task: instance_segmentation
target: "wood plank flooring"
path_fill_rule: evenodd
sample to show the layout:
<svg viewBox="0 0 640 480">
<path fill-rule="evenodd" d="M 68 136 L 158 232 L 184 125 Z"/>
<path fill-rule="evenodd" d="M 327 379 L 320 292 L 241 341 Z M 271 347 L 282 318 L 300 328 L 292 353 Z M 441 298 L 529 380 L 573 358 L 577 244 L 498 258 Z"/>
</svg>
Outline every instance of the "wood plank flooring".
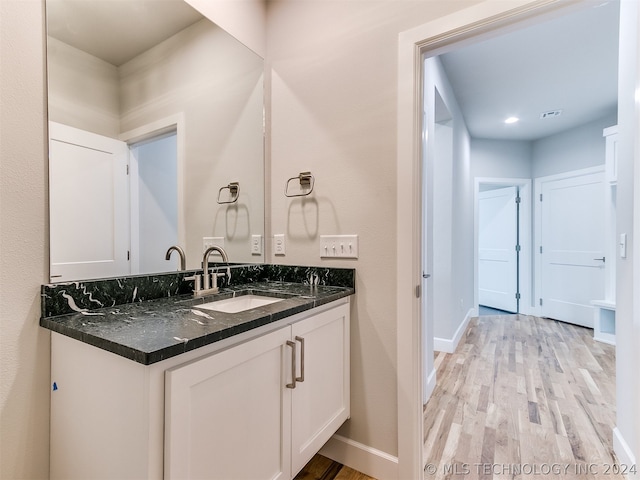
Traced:
<svg viewBox="0 0 640 480">
<path fill-rule="evenodd" d="M 615 347 L 593 341 L 592 330 L 552 320 L 522 315 L 486 316 L 472 319 L 456 352 L 452 354 L 438 353 L 435 360 L 437 372 L 437 386 L 426 406 L 424 419 L 426 478 L 499 479 L 624 479 L 615 470 L 617 462 L 612 447 L 612 430 L 615 424 Z"/>
<path fill-rule="evenodd" d="M 478 480 L 494 479 L 577 480 L 599 479 L 622 480 L 612 448 L 612 430 L 615 424 L 615 347 L 593 341 L 592 330 L 552 320 L 522 315 L 484 316 L 472 319 L 455 354 L 436 354 L 437 386 L 424 411 L 426 478 Z M 295 480 L 375 480 L 367 476 L 317 454 Z"/>
<path fill-rule="evenodd" d="M 312 459 L 293 480 L 376 480 L 374 479 L 321 455 L 317 454 Z"/>
</svg>

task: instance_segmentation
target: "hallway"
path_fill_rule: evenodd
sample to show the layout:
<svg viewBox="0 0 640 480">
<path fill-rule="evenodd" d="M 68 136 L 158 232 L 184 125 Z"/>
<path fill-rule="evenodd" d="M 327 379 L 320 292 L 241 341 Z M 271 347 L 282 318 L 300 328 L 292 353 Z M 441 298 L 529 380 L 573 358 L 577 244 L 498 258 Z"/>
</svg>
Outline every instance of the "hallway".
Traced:
<svg viewBox="0 0 640 480">
<path fill-rule="evenodd" d="M 424 419 L 426 478 L 456 478 L 475 479 L 504 478 L 621 479 L 612 446 L 612 430 L 615 424 L 615 347 L 593 341 L 592 330 L 560 322 L 523 315 L 474 317 L 454 354 L 436 353 L 437 386 L 425 409 Z"/>
</svg>

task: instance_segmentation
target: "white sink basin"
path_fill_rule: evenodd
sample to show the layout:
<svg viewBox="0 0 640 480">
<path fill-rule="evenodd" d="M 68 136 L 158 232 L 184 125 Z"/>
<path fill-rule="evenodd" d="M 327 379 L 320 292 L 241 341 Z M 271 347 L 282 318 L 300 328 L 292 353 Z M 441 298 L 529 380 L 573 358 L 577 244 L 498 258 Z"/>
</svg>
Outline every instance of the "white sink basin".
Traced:
<svg viewBox="0 0 640 480">
<path fill-rule="evenodd" d="M 200 305 L 197 305 L 197 308 L 228 313 L 237 313 L 277 302 L 283 299 L 278 298 L 256 295 L 249 294 L 222 300 L 215 301 Z"/>
</svg>

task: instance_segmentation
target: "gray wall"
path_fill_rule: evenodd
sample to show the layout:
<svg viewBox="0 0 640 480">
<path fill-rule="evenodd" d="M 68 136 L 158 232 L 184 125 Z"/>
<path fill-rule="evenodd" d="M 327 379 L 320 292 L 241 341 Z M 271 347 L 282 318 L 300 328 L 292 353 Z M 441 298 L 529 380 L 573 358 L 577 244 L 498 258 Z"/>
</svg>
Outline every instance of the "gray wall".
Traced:
<svg viewBox="0 0 640 480">
<path fill-rule="evenodd" d="M 531 178 L 531 166 L 532 146 L 530 141 L 517 141 L 482 139 L 477 139 L 473 138 L 471 141 L 471 168 L 473 177 L 498 178 Z"/>
<path fill-rule="evenodd" d="M 532 178 L 537 178 L 581 169 L 604 164 L 605 156 L 605 141 L 602 135 L 603 128 L 617 124 L 617 115 L 614 111 L 599 119 L 561 133 L 532 142 Z"/>
<path fill-rule="evenodd" d="M 471 139 L 471 168 L 473 177 L 520 178 L 535 178 L 577 170 L 603 164 L 605 157 L 605 143 L 602 133 L 603 129 L 617 123 L 617 113 L 613 111 L 598 119 L 560 133 L 535 141 L 523 141 L 476 139 Z"/>
</svg>

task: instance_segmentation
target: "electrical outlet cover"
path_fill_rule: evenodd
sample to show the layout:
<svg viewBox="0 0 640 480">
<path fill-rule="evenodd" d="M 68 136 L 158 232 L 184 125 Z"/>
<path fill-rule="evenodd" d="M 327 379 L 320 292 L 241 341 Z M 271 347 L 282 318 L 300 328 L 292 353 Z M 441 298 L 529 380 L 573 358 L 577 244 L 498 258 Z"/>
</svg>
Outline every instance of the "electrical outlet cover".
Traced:
<svg viewBox="0 0 640 480">
<path fill-rule="evenodd" d="M 262 235 L 252 235 L 251 238 L 251 254 L 254 255 L 261 255 L 262 253 Z"/>
<path fill-rule="evenodd" d="M 274 242 L 273 247 L 274 251 L 274 255 L 285 255 L 286 251 L 285 241 L 285 237 L 284 234 L 275 234 L 274 237 Z"/>
</svg>

